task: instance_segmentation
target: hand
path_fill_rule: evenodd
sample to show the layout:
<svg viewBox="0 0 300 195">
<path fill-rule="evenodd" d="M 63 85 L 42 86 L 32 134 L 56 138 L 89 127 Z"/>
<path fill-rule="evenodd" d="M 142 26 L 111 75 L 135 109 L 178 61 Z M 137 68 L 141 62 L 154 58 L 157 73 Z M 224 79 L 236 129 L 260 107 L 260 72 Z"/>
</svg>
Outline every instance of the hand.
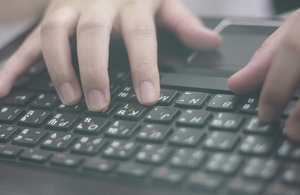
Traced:
<svg viewBox="0 0 300 195">
<path fill-rule="evenodd" d="M 81 100 L 83 91 L 88 108 L 92 111 L 99 111 L 104 109 L 109 105 L 110 99 L 108 70 L 109 42 L 111 33 L 117 32 L 123 36 L 129 58 L 135 92 L 140 103 L 147 105 L 151 105 L 157 102 L 160 93 L 159 77 L 157 63 L 156 22 L 165 26 L 178 35 L 185 44 L 196 49 L 212 49 L 220 46 L 220 36 L 204 27 L 200 21 L 177 0 L 56 0 L 52 0 L 40 23 L 8 61 L 0 73 L 0 98 L 8 94 L 15 81 L 28 70 L 32 63 L 43 55 L 52 81 L 62 102 L 67 105 L 72 105 L 77 103 Z M 69 43 L 69 38 L 75 35 L 77 39 L 77 50 L 82 88 L 80 86 L 71 63 Z"/>
<path fill-rule="evenodd" d="M 246 67 L 239 71 L 228 80 L 228 84 L 231 90 L 236 93 L 246 93 L 262 87 L 258 108 L 258 115 L 262 122 L 269 123 L 281 116 L 282 113 L 289 102 L 295 90 L 299 86 L 300 80 L 300 41 L 299 37 L 300 31 L 300 9 L 292 14 L 282 26 L 267 39 L 254 55 Z M 287 134 L 291 139 L 300 140 L 300 100 L 297 104 L 288 118 L 285 125 L 285 129 Z"/>
</svg>

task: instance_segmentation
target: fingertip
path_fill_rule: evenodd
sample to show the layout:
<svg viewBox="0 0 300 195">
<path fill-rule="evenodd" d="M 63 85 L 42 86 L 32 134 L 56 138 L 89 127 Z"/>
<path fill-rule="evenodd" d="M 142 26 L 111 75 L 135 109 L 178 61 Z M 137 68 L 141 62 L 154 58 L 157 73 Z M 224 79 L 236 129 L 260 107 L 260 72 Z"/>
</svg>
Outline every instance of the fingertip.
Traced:
<svg viewBox="0 0 300 195">
<path fill-rule="evenodd" d="M 156 91 L 160 91 L 156 89 L 154 85 L 151 81 L 144 81 L 140 84 L 139 88 L 138 97 L 137 97 L 138 99 L 141 104 L 150 106 L 154 104 L 158 101 L 159 97 L 159 93 Z"/>
<path fill-rule="evenodd" d="M 80 90 L 73 84 L 69 82 L 65 82 L 60 85 L 57 91 L 58 91 L 59 96 L 63 104 L 68 105 L 74 105 L 78 103 L 81 100 L 82 96 L 81 90 Z"/>
</svg>

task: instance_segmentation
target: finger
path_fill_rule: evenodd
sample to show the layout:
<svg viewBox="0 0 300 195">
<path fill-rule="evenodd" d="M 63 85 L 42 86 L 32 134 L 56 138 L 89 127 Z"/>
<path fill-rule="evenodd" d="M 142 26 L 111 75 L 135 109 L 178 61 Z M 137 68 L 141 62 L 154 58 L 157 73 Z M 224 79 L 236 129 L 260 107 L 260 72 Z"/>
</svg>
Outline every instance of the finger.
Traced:
<svg viewBox="0 0 300 195">
<path fill-rule="evenodd" d="M 120 16 L 122 32 L 124 39 L 129 58 L 131 68 L 133 83 L 137 97 L 140 103 L 147 105 L 151 105 L 157 102 L 160 94 L 159 76 L 157 64 L 157 47 L 156 32 L 154 18 L 154 13 L 151 13 L 151 8 L 148 6 L 140 6 L 138 2 L 132 4 L 125 7 Z"/>
<path fill-rule="evenodd" d="M 81 90 L 74 70 L 72 66 L 70 48 L 69 37 L 74 31 L 76 27 L 79 15 L 75 10 L 63 8 L 48 16 L 42 24 L 41 29 L 42 49 L 46 64 L 53 83 L 57 91 L 60 98 L 64 104 L 69 105 L 75 104 L 79 102 L 81 98 Z"/>
<path fill-rule="evenodd" d="M 297 21 L 292 29 L 291 27 L 282 40 L 279 48 L 278 48 L 272 64 L 266 78 L 265 82 L 263 86 L 259 103 L 259 115 L 263 122 L 270 122 L 280 116 L 283 111 L 290 100 L 294 91 L 297 87 L 300 81 L 300 40 L 298 39 L 298 35 L 300 30 L 300 26 Z"/>
<path fill-rule="evenodd" d="M 1 98 L 7 95 L 11 89 L 17 79 L 24 74 L 35 61 L 41 57 L 41 49 L 40 34 L 40 30 L 41 29 L 37 28 L 29 35 L 15 53 L 9 58 L 0 72 L 0 98 Z"/>
<path fill-rule="evenodd" d="M 195 49 L 214 49 L 220 46 L 221 42 L 221 37 L 216 33 L 205 27 L 200 20 L 183 5 L 180 1 L 176 0 L 166 0 L 163 5 L 158 14 L 158 18 L 161 23 L 172 31 L 176 33 L 182 41 L 182 42 L 191 47 Z"/>
<path fill-rule="evenodd" d="M 114 19 L 115 15 L 115 10 L 108 6 L 100 6 L 94 11 L 89 11 L 89 13 L 82 15 L 79 21 L 77 30 L 78 58 L 79 62 L 81 79 L 86 101 L 89 110 L 94 111 L 99 111 L 104 109 L 109 106 L 110 99 L 109 80 L 107 68 L 108 69 L 109 44 L 111 29 L 112 31 L 112 23 Z"/>
<path fill-rule="evenodd" d="M 298 141 L 300 140 L 300 101 L 298 101 L 292 111 L 285 123 L 285 131 L 287 135 L 291 140 Z"/>
</svg>

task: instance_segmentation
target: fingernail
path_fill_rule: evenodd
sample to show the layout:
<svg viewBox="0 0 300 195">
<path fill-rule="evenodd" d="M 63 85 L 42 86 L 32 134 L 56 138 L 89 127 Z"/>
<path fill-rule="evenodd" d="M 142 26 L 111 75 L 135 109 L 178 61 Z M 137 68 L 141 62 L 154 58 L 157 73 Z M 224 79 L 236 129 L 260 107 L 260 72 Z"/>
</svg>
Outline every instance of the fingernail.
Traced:
<svg viewBox="0 0 300 195">
<path fill-rule="evenodd" d="M 264 123 L 270 123 L 276 119 L 278 114 L 278 112 L 273 106 L 267 105 L 263 105 L 265 106 L 260 106 L 258 109 L 258 113 L 260 120 Z"/>
<path fill-rule="evenodd" d="M 68 82 L 61 84 L 59 88 L 60 91 L 59 92 L 62 102 L 67 105 L 74 101 L 75 98 L 76 100 L 76 94 L 74 88 L 72 84 Z"/>
<path fill-rule="evenodd" d="M 140 98 L 143 104 L 144 103 L 152 103 L 156 101 L 157 101 L 157 96 L 156 91 L 153 85 L 150 81 L 145 81 L 141 83 L 140 88 Z"/>
<path fill-rule="evenodd" d="M 88 93 L 87 98 L 87 105 L 90 111 L 99 111 L 103 109 L 106 104 L 105 99 L 103 93 L 102 94 L 100 90 L 92 90 Z"/>
</svg>

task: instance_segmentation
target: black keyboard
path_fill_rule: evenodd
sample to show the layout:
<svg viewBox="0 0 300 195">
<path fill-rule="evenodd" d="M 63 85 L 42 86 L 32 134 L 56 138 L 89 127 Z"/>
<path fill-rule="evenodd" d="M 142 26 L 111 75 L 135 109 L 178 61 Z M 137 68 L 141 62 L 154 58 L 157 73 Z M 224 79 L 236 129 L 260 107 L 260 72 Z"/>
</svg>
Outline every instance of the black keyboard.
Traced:
<svg viewBox="0 0 300 195">
<path fill-rule="evenodd" d="M 192 79 L 203 78 L 199 76 L 189 77 L 182 75 L 178 81 L 176 76 L 162 74 L 162 86 L 160 99 L 156 105 L 149 107 L 138 104 L 130 80 L 130 75 L 121 72 L 112 74 L 111 83 L 112 100 L 110 106 L 102 112 L 94 113 L 87 110 L 84 100 L 75 106 L 66 106 L 61 103 L 50 80 L 48 73 L 42 68 L 36 68 L 17 82 L 12 92 L 5 98 L 0 101 L 0 160 L 9 163 L 72 173 L 104 178 L 132 180 L 141 185 L 166 186 L 170 188 L 196 192 L 205 192 L 213 194 L 278 195 L 300 195 L 300 145 L 290 142 L 283 133 L 284 122 L 296 101 L 292 101 L 280 119 L 272 124 L 265 125 L 260 123 L 257 116 L 258 95 L 244 96 L 236 96 L 226 89 L 226 84 L 215 85 L 210 82 L 202 83 L 183 83 Z"/>
</svg>

